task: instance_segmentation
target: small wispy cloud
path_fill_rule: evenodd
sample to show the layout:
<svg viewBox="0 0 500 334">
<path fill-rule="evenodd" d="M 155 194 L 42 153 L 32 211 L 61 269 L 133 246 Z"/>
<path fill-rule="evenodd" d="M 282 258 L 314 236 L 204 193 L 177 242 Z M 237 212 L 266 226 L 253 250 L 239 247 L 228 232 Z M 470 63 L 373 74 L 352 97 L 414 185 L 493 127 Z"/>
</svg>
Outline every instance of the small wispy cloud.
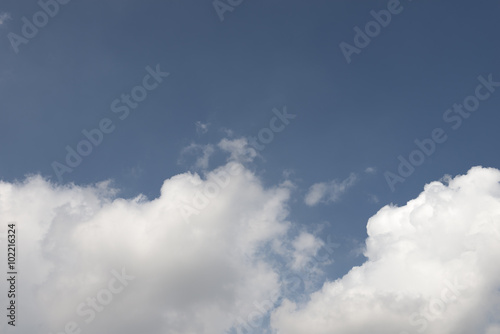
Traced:
<svg viewBox="0 0 500 334">
<path fill-rule="evenodd" d="M 208 132 L 208 129 L 210 125 L 210 123 L 203 123 L 200 121 L 198 121 L 195 123 L 196 127 L 196 132 L 201 135 L 202 134 L 204 134 Z"/>
<path fill-rule="evenodd" d="M 370 174 L 375 174 L 377 171 L 375 167 L 368 167 L 365 169 L 365 173 Z"/>
<path fill-rule="evenodd" d="M 139 165 L 135 165 L 137 166 L 130 167 L 124 170 L 123 174 L 126 178 L 133 179 L 139 179 L 144 173 L 144 169 Z"/>
<path fill-rule="evenodd" d="M 11 19 L 11 17 L 10 13 L 5 12 L 1 12 L 0 15 L 0 25 L 4 25 L 3 24 Z"/>
<path fill-rule="evenodd" d="M 368 194 L 368 198 L 371 203 L 379 203 L 379 199 L 378 196 L 377 196 L 373 194 Z"/>
<path fill-rule="evenodd" d="M 187 155 L 196 156 L 196 161 L 192 167 L 196 169 L 204 169 L 208 168 L 209 164 L 209 160 L 211 156 L 215 151 L 214 146 L 210 144 L 206 145 L 201 145 L 193 143 L 185 148 L 181 151 L 181 157 L 178 162 L 180 164 L 184 162 L 184 157 Z"/>
<path fill-rule="evenodd" d="M 232 140 L 225 138 L 218 143 L 218 147 L 222 150 L 226 152 L 230 153 L 230 160 L 242 162 L 248 162 L 253 161 L 253 159 L 257 157 L 257 151 L 253 148 L 249 146 L 249 143 L 247 138 L 242 137 L 242 138 Z"/>
<path fill-rule="evenodd" d="M 334 180 L 329 182 L 325 182 L 317 183 L 311 186 L 308 192 L 305 197 L 305 203 L 309 206 L 314 206 L 321 202 L 328 204 L 329 203 L 338 201 L 343 193 L 345 193 L 349 188 L 353 186 L 357 179 L 357 174 L 351 173 L 349 177 L 342 181 Z"/>
</svg>

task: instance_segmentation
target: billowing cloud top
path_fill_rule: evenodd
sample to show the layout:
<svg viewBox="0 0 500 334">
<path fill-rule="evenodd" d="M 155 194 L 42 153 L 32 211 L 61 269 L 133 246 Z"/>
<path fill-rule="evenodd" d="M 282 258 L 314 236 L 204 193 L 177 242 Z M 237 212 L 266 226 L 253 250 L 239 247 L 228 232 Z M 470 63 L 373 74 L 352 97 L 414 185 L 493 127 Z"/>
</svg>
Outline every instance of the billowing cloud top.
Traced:
<svg viewBox="0 0 500 334">
<path fill-rule="evenodd" d="M 499 334 L 500 282 L 500 171 L 478 167 L 471 169 L 467 175 L 428 184 L 420 196 L 403 207 L 385 206 L 367 224 L 366 262 L 338 280 L 326 282 L 320 290 L 294 301 L 282 299 L 284 268 L 300 267 L 318 252 L 323 243 L 307 232 L 291 235 L 293 225 L 287 219 L 291 187 L 289 182 L 266 189 L 257 177 L 238 163 L 229 163 L 201 177 L 187 172 L 164 181 L 159 198 L 149 200 L 141 196 L 134 199 L 117 199 L 115 190 L 106 182 L 86 187 L 56 186 L 36 175 L 20 183 L 0 182 L 0 244 L 5 245 L 7 223 L 16 222 L 18 231 L 19 294 L 18 303 L 19 324 L 14 331 L 21 334 L 70 332 L 76 326 L 84 333 L 213 334 L 235 330 L 240 333 L 264 333 L 267 322 L 257 316 L 271 310 L 269 330 L 281 334 L 366 333 L 476 333 Z M 285 255 L 289 264 L 281 267 L 273 254 Z M 10 327 L 1 322 L 1 333 L 9 333 Z M 0 291 L 7 291 L 7 282 L 2 280 Z"/>
<path fill-rule="evenodd" d="M 272 325 L 282 333 L 291 334 L 314 333 L 320 334 L 333 333 L 351 334 L 358 333 L 424 333 L 433 334 L 500 333 L 500 265 L 500 170 L 475 167 L 466 175 L 447 180 L 449 185 L 438 182 L 429 183 L 422 194 L 402 207 L 386 206 L 368 221 L 365 257 L 369 258 L 362 266 L 353 268 L 343 279 L 325 283 L 321 290 L 311 295 L 310 302 L 300 306 L 286 300 L 272 315 Z"/>
<path fill-rule="evenodd" d="M 252 302 L 267 300 L 272 291 L 279 288 L 279 276 L 266 260 L 268 253 L 262 250 L 270 241 L 283 238 L 288 229 L 286 203 L 290 193 L 286 185 L 264 190 L 257 178 L 239 164 L 230 163 L 200 178 L 197 174 L 180 174 L 164 182 L 159 199 L 150 200 L 140 197 L 129 200 L 117 198 L 107 182 L 92 187 L 54 186 L 37 176 L 28 178 L 23 184 L 0 183 L 0 219 L 2 226 L 1 244 L 5 245 L 7 222 L 16 222 L 18 227 L 19 271 L 19 320 L 16 333 L 60 333 L 68 324 L 75 323 L 86 333 L 222 333 L 231 328 L 239 318 L 246 318 L 255 308 Z M 6 281 L 2 280 L 1 291 L 7 291 Z M 2 321 L 2 333 L 6 333 L 7 325 Z"/>
</svg>

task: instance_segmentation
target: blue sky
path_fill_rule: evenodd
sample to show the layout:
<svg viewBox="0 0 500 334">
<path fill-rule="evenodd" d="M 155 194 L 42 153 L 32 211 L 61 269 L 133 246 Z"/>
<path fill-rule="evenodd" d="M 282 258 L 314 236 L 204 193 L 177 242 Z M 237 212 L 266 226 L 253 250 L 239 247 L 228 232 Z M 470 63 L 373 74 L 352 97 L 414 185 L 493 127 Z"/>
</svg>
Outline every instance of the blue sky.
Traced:
<svg viewBox="0 0 500 334">
<path fill-rule="evenodd" d="M 211 1 L 72 1 L 60 5 L 57 13 L 29 41 L 14 48 L 8 33 L 22 36 L 23 16 L 30 20 L 41 7 L 36 1 L 3 0 L 0 12 L 5 14 L 0 26 L 0 179 L 7 183 L 22 180 L 28 175 L 39 174 L 53 183 L 83 186 L 111 179 L 123 198 L 132 198 L 142 193 L 150 199 L 158 198 L 164 180 L 188 171 L 202 173 L 224 165 L 229 155 L 216 147 L 223 139 L 234 140 L 256 136 L 274 118 L 273 108 L 297 115 L 256 157 L 243 163 L 269 188 L 289 179 L 294 185 L 288 207 L 295 230 L 319 231 L 315 235 L 324 241 L 330 234 L 339 245 L 334 263 L 325 269 L 328 280 L 335 280 L 366 260 L 359 252 L 367 236 L 367 220 L 386 204 L 404 205 L 423 191 L 424 185 L 447 175 L 465 174 L 472 166 L 500 168 L 496 144 L 500 139 L 500 87 L 489 90 L 478 77 L 500 83 L 500 49 L 498 42 L 500 3 L 493 1 L 400 1 L 398 14 L 363 48 L 348 61 L 338 45 L 343 42 L 355 46 L 355 27 L 363 28 L 374 19 L 370 11 L 387 10 L 389 1 L 245 1 L 219 16 Z M 74 149 L 83 138 L 82 131 L 94 129 L 107 117 L 115 127 L 71 173 L 65 173 L 61 182 L 53 172 L 53 161 L 64 163 L 67 144 Z M 397 173 L 400 155 L 407 159 L 417 147 L 414 141 L 430 138 L 435 128 L 441 128 L 446 137 L 414 172 L 392 190 L 386 179 L 386 172 Z M 123 121 L 111 108 L 112 102 L 143 83 L 143 78 L 155 67 L 169 73 Z M 483 83 L 482 94 L 490 93 L 456 130 L 443 118 L 447 110 L 474 94 L 478 85 Z M 333 189 L 354 173 L 356 181 L 339 191 L 335 200 L 307 205 L 303 200 L 315 183 Z M 204 168 L 192 167 L 205 144 L 216 148 Z M 196 144 L 199 150 L 186 153 L 185 148 Z M 207 125 L 206 131 L 197 129 L 196 123 Z"/>
</svg>

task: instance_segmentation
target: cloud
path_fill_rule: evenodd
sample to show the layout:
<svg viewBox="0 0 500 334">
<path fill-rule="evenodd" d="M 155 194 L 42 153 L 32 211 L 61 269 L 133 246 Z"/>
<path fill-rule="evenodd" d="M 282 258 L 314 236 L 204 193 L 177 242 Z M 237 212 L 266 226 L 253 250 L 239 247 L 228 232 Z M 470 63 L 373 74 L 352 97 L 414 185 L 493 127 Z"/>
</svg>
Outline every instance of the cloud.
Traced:
<svg viewBox="0 0 500 334">
<path fill-rule="evenodd" d="M 292 243 L 294 249 L 293 254 L 293 258 L 292 269 L 300 269 L 315 256 L 320 248 L 324 246 L 324 242 L 317 238 L 311 234 L 306 232 L 301 232 Z"/>
<path fill-rule="evenodd" d="M 365 255 L 368 260 L 362 265 L 354 268 L 339 280 L 326 282 L 321 290 L 311 294 L 308 302 L 300 304 L 286 300 L 272 314 L 271 325 L 281 333 L 292 334 L 310 333 L 315 334 L 337 333 L 341 334 L 388 333 L 408 334 L 412 333 L 443 334 L 498 333 L 500 326 L 500 267 L 496 264 L 500 263 L 500 170 L 474 167 L 465 175 L 455 177 L 444 183 L 434 182 L 427 185 L 419 196 L 402 207 L 386 206 L 368 221 Z"/>
<path fill-rule="evenodd" d="M 288 221 L 288 207 L 293 187 L 289 182 L 266 188 L 253 173 L 238 163 L 232 162 L 206 173 L 203 178 L 194 173 L 183 173 L 165 180 L 158 198 L 148 199 L 141 195 L 131 199 L 119 198 L 110 181 L 87 186 L 56 186 L 37 175 L 18 183 L 0 182 L 0 244 L 7 244 L 6 223 L 17 222 L 19 277 L 18 313 L 23 315 L 16 327 L 19 333 L 60 333 L 72 320 L 87 333 L 195 333 L 200 334 L 225 333 L 245 322 L 240 332 L 245 333 L 251 321 L 259 324 L 252 329 L 255 333 L 277 331 L 288 334 L 429 333 L 475 333 L 498 334 L 500 327 L 500 267 L 496 266 L 500 259 L 500 170 L 475 167 L 465 175 L 428 184 L 419 196 L 402 207 L 385 206 L 367 222 L 366 262 L 339 279 L 316 286 L 320 262 L 327 261 L 334 248 L 330 239 L 325 243 L 306 231 L 292 236 L 297 227 Z M 231 176 L 229 181 L 211 197 L 202 214 L 183 217 L 179 204 L 189 202 L 223 174 Z M 303 295 L 289 295 L 284 280 L 286 268 L 308 272 Z M 120 275 L 134 277 L 123 289 L 106 296 L 121 285 L 115 278 Z M 271 309 L 270 327 L 261 319 Z M 1 280 L 0 291 L 8 291 L 6 280 Z M 4 321 L 0 326 L 0 332 L 8 332 Z M 233 173 L 235 165 L 240 172 Z"/>
<path fill-rule="evenodd" d="M 224 138 L 215 146 L 211 144 L 204 145 L 192 143 L 188 146 L 182 149 L 178 163 L 181 164 L 185 163 L 186 157 L 190 155 L 196 157 L 196 160 L 192 167 L 196 169 L 207 169 L 209 165 L 209 159 L 216 151 L 216 149 L 229 154 L 228 161 L 247 163 L 253 161 L 258 155 L 257 151 L 249 145 L 248 139 L 244 137 L 236 139 L 230 139 Z"/>
<path fill-rule="evenodd" d="M 210 125 L 210 123 L 202 123 L 201 121 L 197 121 L 195 124 L 196 126 L 196 130 L 199 135 L 204 134 L 208 132 L 208 128 Z"/>
<path fill-rule="evenodd" d="M 224 133 L 227 137 L 233 137 L 235 135 L 233 130 L 226 128 L 221 128 L 219 131 Z"/>
<path fill-rule="evenodd" d="M 217 146 L 224 151 L 230 153 L 230 160 L 242 162 L 248 162 L 252 161 L 257 156 L 257 152 L 254 148 L 250 147 L 247 138 L 242 138 L 231 140 L 226 138 L 222 139 Z"/>
<path fill-rule="evenodd" d="M 368 167 L 365 169 L 365 173 L 370 174 L 375 174 L 377 171 L 375 167 Z"/>
<path fill-rule="evenodd" d="M 184 156 L 189 155 L 193 155 L 198 156 L 193 166 L 196 169 L 207 169 L 209 165 L 209 160 L 212 155 L 215 151 L 214 146 L 210 144 L 206 145 L 201 145 L 192 143 L 181 151 L 181 157 L 178 163 L 180 163 L 184 160 Z"/>
<path fill-rule="evenodd" d="M 2 12 L 1 14 L 0 12 L 0 25 L 4 25 L 3 24 L 11 19 L 11 15 L 10 14 L 6 12 Z"/>
<path fill-rule="evenodd" d="M 341 195 L 354 185 L 357 179 L 356 175 L 352 172 L 349 177 L 342 181 L 334 180 L 327 183 L 317 183 L 311 186 L 308 192 L 305 197 L 305 203 L 309 206 L 314 206 L 321 202 L 325 203 L 329 203 L 338 201 Z"/>
<path fill-rule="evenodd" d="M 369 194 L 367 195 L 370 202 L 375 203 L 379 203 L 380 200 L 379 200 L 378 196 L 377 196 L 373 194 Z"/>
<path fill-rule="evenodd" d="M 498 325 L 496 326 L 494 325 L 490 327 L 486 333 L 487 334 L 500 334 L 500 325 Z"/>
<path fill-rule="evenodd" d="M 30 177 L 21 183 L 0 182 L 0 244 L 6 245 L 6 226 L 8 222 L 17 222 L 19 243 L 18 262 L 20 266 L 18 306 L 21 316 L 17 328 L 19 333 L 61 333 L 68 322 L 75 321 L 84 332 L 97 334 L 106 333 L 193 333 L 220 334 L 230 329 L 238 318 L 246 318 L 255 309 L 254 302 L 267 299 L 272 291 L 280 290 L 280 278 L 270 259 L 269 243 L 276 241 L 288 243 L 287 203 L 291 191 L 287 185 L 264 188 L 257 177 L 241 166 L 242 172 L 231 176 L 231 180 L 203 211 L 203 215 L 191 216 L 187 223 L 182 217 L 176 203 L 188 201 L 209 183 L 216 173 L 228 172 L 234 162 L 208 173 L 205 179 L 192 173 L 179 174 L 165 181 L 159 197 L 148 201 L 143 195 L 133 199 L 116 198 L 116 189 L 111 189 L 108 183 L 82 187 L 73 185 L 57 186 L 37 176 Z M 108 304 L 104 305 L 98 300 L 107 300 L 102 291 L 112 288 L 113 270 L 136 277 L 133 281 Z M 91 322 L 85 322 L 90 316 L 92 297 L 99 308 Z M 76 312 L 81 303 L 87 315 L 83 317 Z M 7 291 L 7 282 L 3 279 L 0 284 L 1 291 Z M 0 326 L 0 332 L 8 332 L 5 320 Z M 120 285 L 115 281 L 114 289 Z"/>
<path fill-rule="evenodd" d="M 137 179 L 141 178 L 144 173 L 144 169 L 138 164 L 137 165 L 130 167 L 127 168 L 121 173 L 127 178 L 133 179 Z"/>
</svg>

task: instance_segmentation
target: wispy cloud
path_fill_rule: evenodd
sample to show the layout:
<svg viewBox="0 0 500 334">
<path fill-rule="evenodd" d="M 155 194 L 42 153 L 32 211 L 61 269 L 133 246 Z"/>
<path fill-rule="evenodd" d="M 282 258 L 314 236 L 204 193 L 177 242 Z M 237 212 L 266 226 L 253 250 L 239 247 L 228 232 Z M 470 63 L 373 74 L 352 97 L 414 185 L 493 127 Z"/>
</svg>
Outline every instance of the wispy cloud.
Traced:
<svg viewBox="0 0 500 334">
<path fill-rule="evenodd" d="M 370 174 L 375 174 L 377 171 L 375 167 L 368 167 L 365 169 L 365 173 Z"/>
<path fill-rule="evenodd" d="M 342 181 L 334 180 L 329 182 L 325 182 L 317 183 L 311 186 L 308 192 L 305 197 L 305 203 L 309 206 L 314 206 L 321 202 L 325 203 L 329 203 L 338 201 L 343 193 L 345 193 L 348 189 L 354 185 L 357 179 L 357 174 L 351 173 L 349 177 Z"/>
<path fill-rule="evenodd" d="M 369 201 L 373 203 L 379 203 L 379 199 L 378 196 L 377 196 L 373 194 L 368 194 Z"/>
<path fill-rule="evenodd" d="M 195 124 L 196 126 L 196 130 L 199 135 L 204 134 L 208 132 L 208 129 L 210 125 L 210 123 L 202 123 L 201 121 L 197 121 Z"/>
<path fill-rule="evenodd" d="M 3 24 L 11 19 L 11 17 L 10 13 L 5 12 L 1 12 L 0 15 L 0 25 L 4 25 Z"/>
<path fill-rule="evenodd" d="M 238 161 L 243 162 L 248 162 L 253 161 L 253 159 L 257 157 L 257 153 L 255 149 L 249 146 L 249 142 L 246 138 L 242 137 L 242 138 L 231 140 L 224 138 L 218 143 L 218 147 L 222 150 L 226 152 L 230 153 L 230 160 Z"/>
<path fill-rule="evenodd" d="M 181 153 L 181 157 L 178 162 L 183 163 L 185 155 L 193 155 L 197 157 L 195 162 L 193 166 L 196 169 L 204 169 L 208 168 L 209 164 L 209 160 L 211 156 L 215 151 L 214 146 L 210 144 L 206 145 L 202 145 L 193 143 L 192 144 L 184 148 Z"/>
</svg>

